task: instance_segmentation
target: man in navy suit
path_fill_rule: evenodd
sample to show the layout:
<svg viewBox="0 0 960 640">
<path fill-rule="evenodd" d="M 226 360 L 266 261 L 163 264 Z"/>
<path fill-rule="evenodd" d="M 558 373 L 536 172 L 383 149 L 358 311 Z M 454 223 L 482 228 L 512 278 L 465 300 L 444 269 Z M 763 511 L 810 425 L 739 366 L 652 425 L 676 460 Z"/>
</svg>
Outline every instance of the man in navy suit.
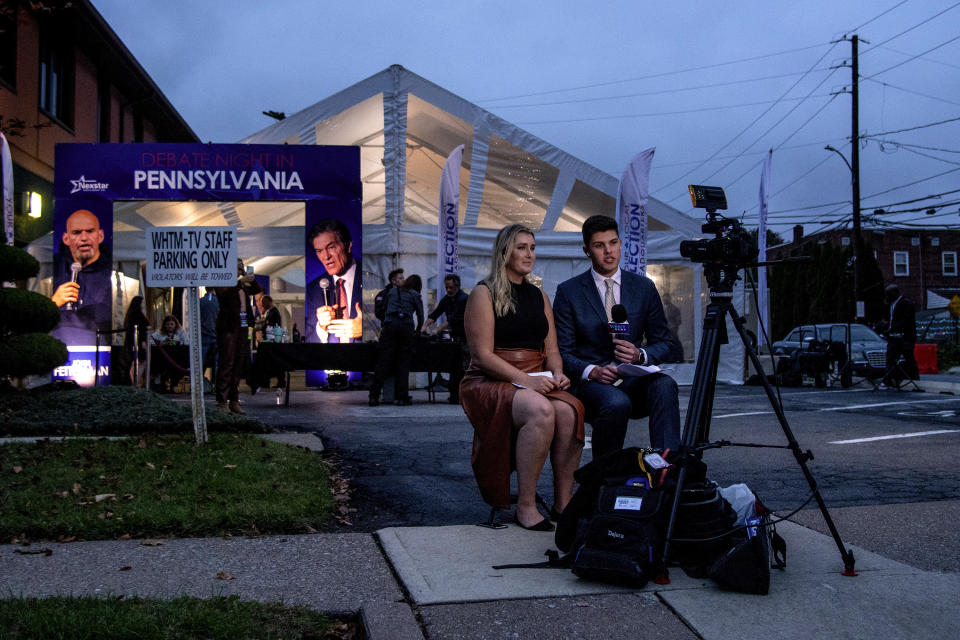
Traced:
<svg viewBox="0 0 960 640">
<path fill-rule="evenodd" d="M 318 221 L 308 233 L 307 242 L 314 250 L 326 273 L 313 279 L 306 287 L 307 311 L 306 342 L 358 342 L 362 340 L 362 283 L 360 262 L 354 259 L 352 253 L 352 237 L 349 230 L 342 221 L 329 218 Z"/>
<path fill-rule="evenodd" d="M 669 329 L 660 297 L 652 281 L 644 276 L 620 270 L 621 246 L 617 225 L 612 217 L 594 215 L 583 223 L 584 253 L 590 257 L 593 268 L 560 284 L 553 305 L 558 344 L 564 362 L 564 371 L 572 382 L 570 391 L 582 401 L 586 409 L 586 420 L 592 424 L 592 446 L 594 459 L 623 447 L 628 420 L 649 415 L 650 445 L 654 448 L 676 450 L 680 443 L 680 426 L 677 383 L 667 375 L 659 373 L 639 377 L 618 375 L 618 363 L 655 364 L 676 359 L 682 347 Z M 624 305 L 630 329 L 627 340 L 613 339 L 609 330 L 610 308 L 617 304 Z"/>
</svg>

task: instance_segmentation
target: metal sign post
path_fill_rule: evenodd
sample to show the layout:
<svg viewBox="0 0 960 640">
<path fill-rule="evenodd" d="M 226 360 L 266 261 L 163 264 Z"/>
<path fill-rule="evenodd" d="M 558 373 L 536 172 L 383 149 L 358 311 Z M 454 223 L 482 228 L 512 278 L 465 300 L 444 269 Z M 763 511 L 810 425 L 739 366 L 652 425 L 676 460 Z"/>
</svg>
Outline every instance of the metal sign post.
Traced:
<svg viewBox="0 0 960 640">
<path fill-rule="evenodd" d="M 194 428 L 197 444 L 208 442 L 203 391 L 203 381 L 200 316 L 199 307 L 199 286 L 231 286 L 236 282 L 237 244 L 236 230 L 231 227 L 155 227 L 146 229 L 146 285 L 154 287 L 185 287 L 187 291 L 187 314 L 189 345 L 191 394 Z"/>
</svg>

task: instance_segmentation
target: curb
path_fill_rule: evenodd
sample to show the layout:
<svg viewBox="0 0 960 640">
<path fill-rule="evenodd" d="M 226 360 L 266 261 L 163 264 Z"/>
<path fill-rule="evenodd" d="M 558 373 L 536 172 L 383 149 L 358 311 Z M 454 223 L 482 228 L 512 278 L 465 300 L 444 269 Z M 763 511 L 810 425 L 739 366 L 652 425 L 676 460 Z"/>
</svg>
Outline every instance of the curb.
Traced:
<svg viewBox="0 0 960 640">
<path fill-rule="evenodd" d="M 370 602 L 362 605 L 360 615 L 367 640 L 425 640 L 418 622 L 411 609 L 407 604 L 398 602 Z"/>
</svg>

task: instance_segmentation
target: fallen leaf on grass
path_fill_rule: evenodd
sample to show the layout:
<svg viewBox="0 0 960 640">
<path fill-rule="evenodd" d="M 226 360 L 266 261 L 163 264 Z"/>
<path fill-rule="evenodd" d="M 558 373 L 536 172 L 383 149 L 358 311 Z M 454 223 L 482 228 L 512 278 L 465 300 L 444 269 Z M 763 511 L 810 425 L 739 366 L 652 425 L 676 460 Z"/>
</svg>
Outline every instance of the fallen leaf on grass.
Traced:
<svg viewBox="0 0 960 640">
<path fill-rule="evenodd" d="M 128 532 L 120 537 L 120 540 L 130 540 L 131 538 L 131 536 Z"/>
<path fill-rule="evenodd" d="M 159 539 L 145 539 L 140 542 L 140 546 L 162 546 L 164 543 L 164 541 Z"/>
<path fill-rule="evenodd" d="M 225 571 L 221 571 L 217 573 L 216 577 L 221 580 L 227 581 L 236 579 L 234 575 Z"/>
<path fill-rule="evenodd" d="M 20 466 L 13 466 L 12 469 L 14 473 L 19 473 L 22 471 L 22 467 Z"/>
<path fill-rule="evenodd" d="M 224 468 L 227 469 L 233 469 L 237 468 L 237 465 L 233 464 L 227 464 L 229 465 L 224 465 Z"/>
<path fill-rule="evenodd" d="M 147 447 L 147 444 L 145 439 L 141 438 L 138 442 L 138 443 L 137 447 L 142 449 Z"/>
<path fill-rule="evenodd" d="M 41 555 L 48 556 L 52 555 L 53 551 L 48 548 L 42 548 L 44 549 L 28 550 L 15 549 L 14 552 L 19 554 L 28 555 Z"/>
<path fill-rule="evenodd" d="M 76 536 L 61 536 L 57 539 L 61 543 L 69 543 L 74 541 L 77 539 Z"/>
<path fill-rule="evenodd" d="M 67 491 L 63 491 L 61 492 L 57 492 L 53 493 L 54 497 L 62 498 L 66 498 L 69 494 L 69 492 Z"/>
<path fill-rule="evenodd" d="M 155 470 L 155 468 L 156 468 L 154 464 L 150 462 L 146 462 L 146 467 L 151 470 Z"/>
<path fill-rule="evenodd" d="M 107 494 L 99 494 L 95 496 L 94 500 L 98 503 L 103 501 L 107 499 L 115 499 L 117 494 L 109 493 Z"/>
<path fill-rule="evenodd" d="M 134 494 L 127 493 L 123 495 L 123 498 L 127 500 L 132 500 L 135 498 Z"/>
<path fill-rule="evenodd" d="M 107 519 L 111 518 L 114 514 L 108 511 L 98 514 L 98 518 L 101 519 Z"/>
<path fill-rule="evenodd" d="M 74 483 L 73 488 L 72 486 L 72 491 L 75 495 L 78 494 L 82 486 L 80 483 Z"/>
</svg>

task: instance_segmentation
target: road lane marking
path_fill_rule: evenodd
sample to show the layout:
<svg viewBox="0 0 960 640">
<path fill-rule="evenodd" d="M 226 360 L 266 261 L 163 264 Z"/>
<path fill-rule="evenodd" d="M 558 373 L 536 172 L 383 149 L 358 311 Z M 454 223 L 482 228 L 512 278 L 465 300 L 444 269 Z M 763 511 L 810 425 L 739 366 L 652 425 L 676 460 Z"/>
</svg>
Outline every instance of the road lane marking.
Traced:
<svg viewBox="0 0 960 640">
<path fill-rule="evenodd" d="M 713 416 L 714 419 L 736 417 L 758 415 L 773 414 L 773 411 L 758 411 L 754 412 L 746 412 L 742 413 L 726 414 Z"/>
<path fill-rule="evenodd" d="M 873 437 L 829 442 L 829 444 L 848 444 L 868 442 L 893 439 L 916 437 L 949 433 L 955 433 L 960 432 L 960 430 L 935 430 L 931 431 L 920 432 L 882 436 Z"/>
<path fill-rule="evenodd" d="M 938 403 L 936 402 L 960 402 L 960 398 L 951 398 L 947 399 L 926 400 L 914 401 L 898 401 L 879 403 L 833 407 L 820 409 L 820 411 L 833 411 L 859 409 L 898 405 L 909 404 Z"/>
</svg>

